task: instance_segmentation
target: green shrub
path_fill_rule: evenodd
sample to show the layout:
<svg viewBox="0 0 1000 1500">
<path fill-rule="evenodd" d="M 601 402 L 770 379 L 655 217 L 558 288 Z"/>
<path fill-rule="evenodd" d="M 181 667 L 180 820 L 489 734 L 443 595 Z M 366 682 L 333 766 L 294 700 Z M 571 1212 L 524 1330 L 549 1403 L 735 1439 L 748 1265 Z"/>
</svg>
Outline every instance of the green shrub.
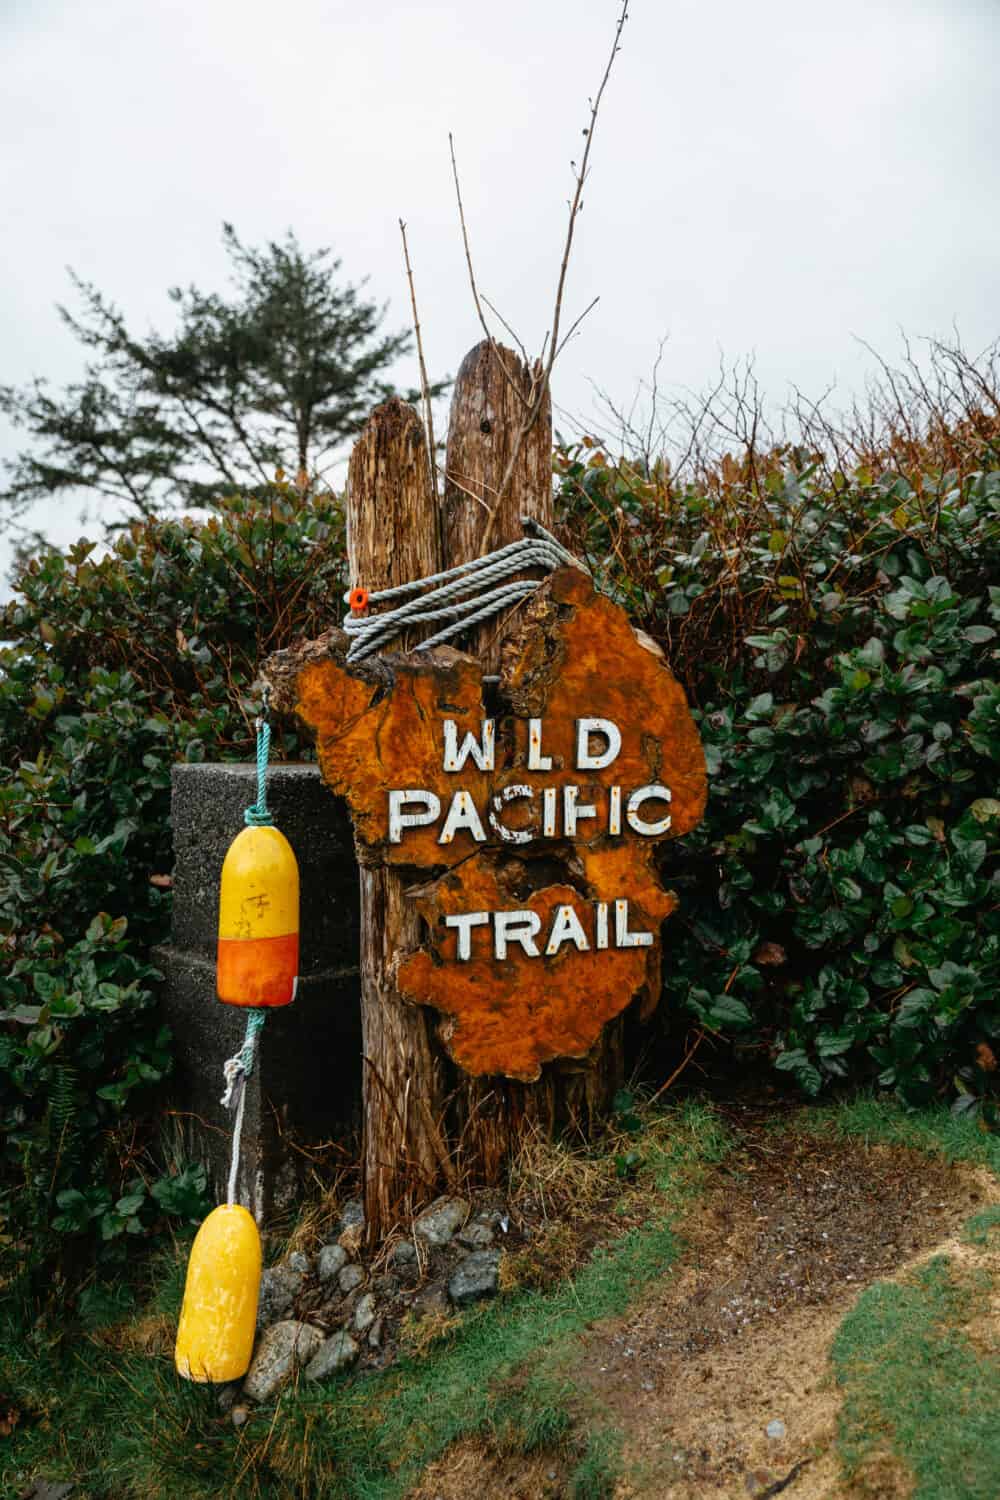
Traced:
<svg viewBox="0 0 1000 1500">
<path fill-rule="evenodd" d="M 695 1026 L 694 1044 L 715 1033 L 733 1037 L 745 1058 L 764 1055 L 812 1096 L 836 1081 L 876 1081 L 912 1105 L 949 1093 L 994 1121 L 1000 1005 L 1000 799 L 1000 682 L 997 670 L 1000 606 L 1000 429 L 969 420 L 953 470 L 933 470 L 938 432 L 908 445 L 911 475 L 861 462 L 849 472 L 828 466 L 820 453 L 785 446 L 723 459 L 691 478 L 637 459 L 612 462 L 594 439 L 556 452 L 564 521 L 604 586 L 660 641 L 689 692 L 706 748 L 710 792 L 706 819 L 693 836 L 666 850 L 665 871 L 682 896 L 681 912 L 665 929 L 664 1015 L 668 1026 Z"/>
<path fill-rule="evenodd" d="M 169 917 L 170 775 L 174 760 L 252 756 L 253 682 L 259 660 L 300 630 L 317 633 L 328 625 L 344 583 L 342 514 L 331 498 L 308 502 L 280 481 L 267 501 L 226 503 L 205 523 L 166 521 L 132 525 L 102 557 L 90 542 L 40 555 L 23 566 L 0 630 L 9 643 L 0 652 L 0 1110 L 2 1214 L 9 1234 L 28 1235 L 40 1259 L 63 1237 L 97 1232 L 106 1242 L 146 1231 L 160 1210 L 191 1218 L 201 1199 L 197 1180 L 185 1172 L 157 1183 L 157 1169 L 149 1158 L 151 1092 L 170 1068 L 170 1037 L 157 1013 L 150 950 L 166 935 Z M 297 749 L 290 731 L 276 751 Z"/>
</svg>

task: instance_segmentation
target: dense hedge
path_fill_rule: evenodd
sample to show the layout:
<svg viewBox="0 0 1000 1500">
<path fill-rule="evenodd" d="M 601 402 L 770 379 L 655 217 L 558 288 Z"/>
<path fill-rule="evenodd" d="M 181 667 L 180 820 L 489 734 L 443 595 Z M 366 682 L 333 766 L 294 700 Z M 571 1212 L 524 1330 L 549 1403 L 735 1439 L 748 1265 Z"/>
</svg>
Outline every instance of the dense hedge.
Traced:
<svg viewBox="0 0 1000 1500">
<path fill-rule="evenodd" d="M 171 860 L 170 769 L 174 760 L 251 756 L 255 663 L 299 629 L 324 629 L 342 583 L 342 513 L 330 499 L 304 505 L 293 489 L 279 483 L 268 503 L 228 503 L 205 524 L 169 521 L 131 526 L 103 556 L 90 542 L 39 556 L 25 566 L 0 631 L 10 643 L 0 652 L 0 1054 L 1 1216 L 41 1237 L 96 1227 L 107 1240 L 145 1231 L 162 1207 L 185 1213 L 197 1199 L 195 1174 L 158 1182 L 145 1148 L 143 1097 L 170 1067 L 170 1037 L 156 1017 L 150 950 L 167 932 Z M 294 733 L 287 732 L 283 748 L 295 751 Z"/>
<path fill-rule="evenodd" d="M 996 642 L 1000 605 L 1000 441 L 983 423 L 947 440 L 959 458 L 947 469 L 929 441 L 834 468 L 808 447 L 747 448 L 684 478 L 648 458 L 613 461 L 594 439 L 555 453 L 560 520 L 599 580 L 662 643 L 689 692 L 705 743 L 712 780 L 703 826 L 665 856 L 683 905 L 667 928 L 662 1022 L 689 1053 L 717 1038 L 781 1070 L 811 1095 L 837 1080 L 880 1083 L 911 1103 L 947 1096 L 993 1120 L 1000 1013 L 1000 908 L 998 902 L 1000 703 Z M 153 1008 L 151 948 L 166 932 L 170 765 L 175 759 L 249 757 L 256 663 L 297 635 L 318 634 L 337 614 L 344 581 L 342 514 L 334 499 L 310 500 L 279 481 L 269 501 L 225 505 L 207 522 L 134 524 L 104 555 L 88 543 L 38 556 L 24 567 L 3 620 L 0 687 L 0 1119 L 4 1219 L 41 1237 L 95 1227 L 113 1246 L 149 1228 L 162 1208 L 192 1212 L 199 1181 L 189 1172 L 157 1182 L 143 1136 L 144 1093 L 169 1070 L 170 1041 Z M 299 752 L 292 725 L 285 728 L 284 751 Z"/>
<path fill-rule="evenodd" d="M 744 1054 L 768 1057 L 812 1096 L 836 1080 L 878 1083 L 913 1105 L 944 1095 L 994 1121 L 1000 1029 L 1000 678 L 997 647 L 1000 595 L 1000 466 L 988 444 L 976 443 L 976 458 L 994 466 L 960 472 L 828 471 L 818 455 L 784 447 L 725 461 L 699 482 L 674 482 L 664 468 L 617 463 L 590 440 L 556 457 L 566 521 L 602 584 L 666 647 L 691 696 L 709 760 L 710 795 L 706 819 L 693 836 L 670 848 L 668 871 L 683 900 L 665 935 L 664 1024 L 693 1023 L 689 1049 L 720 1033 L 735 1037 Z"/>
</svg>

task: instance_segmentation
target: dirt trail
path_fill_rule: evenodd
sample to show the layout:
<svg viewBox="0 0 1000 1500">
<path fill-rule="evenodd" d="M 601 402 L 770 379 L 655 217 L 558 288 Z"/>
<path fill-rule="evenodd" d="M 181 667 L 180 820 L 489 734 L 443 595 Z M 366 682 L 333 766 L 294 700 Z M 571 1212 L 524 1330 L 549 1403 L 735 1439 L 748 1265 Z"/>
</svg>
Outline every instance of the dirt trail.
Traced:
<svg viewBox="0 0 1000 1500">
<path fill-rule="evenodd" d="M 830 1451 L 839 1400 L 828 1379 L 827 1351 L 839 1322 L 862 1288 L 944 1244 L 970 1215 L 997 1196 L 996 1184 L 984 1170 L 946 1164 L 902 1148 L 826 1140 L 774 1127 L 773 1112 L 748 1104 L 725 1111 L 739 1144 L 722 1169 L 722 1179 L 685 1227 L 687 1250 L 675 1272 L 654 1284 L 622 1320 L 592 1328 L 574 1348 L 570 1374 L 579 1393 L 580 1415 L 622 1433 L 625 1479 L 615 1489 L 616 1500 L 698 1500 L 786 1494 L 793 1500 L 844 1500 L 847 1494 Z M 479 1500 L 555 1500 L 568 1494 L 564 1468 L 550 1461 L 504 1461 L 465 1444 L 429 1470 L 417 1494 L 430 1500 L 456 1500 L 475 1492 Z M 868 1497 L 904 1494 L 889 1472 Z M 474 1453 L 478 1463 L 474 1485 L 468 1482 Z"/>
</svg>

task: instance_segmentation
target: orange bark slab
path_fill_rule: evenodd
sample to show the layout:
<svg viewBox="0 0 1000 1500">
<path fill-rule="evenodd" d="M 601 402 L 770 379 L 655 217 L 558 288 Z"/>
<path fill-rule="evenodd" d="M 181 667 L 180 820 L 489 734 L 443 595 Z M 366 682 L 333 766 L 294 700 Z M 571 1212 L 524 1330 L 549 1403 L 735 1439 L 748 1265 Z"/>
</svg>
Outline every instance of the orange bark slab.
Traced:
<svg viewBox="0 0 1000 1500">
<path fill-rule="evenodd" d="M 436 1006 L 447 1018 L 440 1031 L 452 1060 L 472 1075 L 500 1074 L 529 1083 L 539 1077 L 542 1064 L 558 1057 L 583 1057 L 592 1049 L 603 1028 L 638 993 L 654 991 L 659 987 L 659 946 L 595 949 L 594 941 L 595 901 L 613 901 L 629 890 L 629 928 L 658 934 L 659 922 L 676 906 L 676 898 L 651 881 L 642 890 L 651 903 L 646 909 L 628 887 L 615 884 L 614 895 L 564 884 L 547 884 L 526 895 L 534 874 L 530 863 L 495 854 L 478 855 L 414 895 L 419 910 L 429 927 L 427 946 L 402 960 L 396 975 L 401 994 L 416 1002 Z M 444 923 L 448 914 L 523 909 L 541 918 L 537 947 L 543 948 L 559 907 L 573 908 L 590 943 L 589 951 L 578 951 L 572 942 L 564 942 L 554 956 L 531 957 L 515 942 L 502 960 L 495 957 L 492 926 L 483 925 L 471 930 L 471 959 L 458 962 L 456 932 Z"/>
<path fill-rule="evenodd" d="M 623 610 L 595 592 L 587 576 L 569 567 L 553 575 L 528 604 L 520 632 L 504 646 L 500 682 L 487 708 L 478 660 L 447 648 L 383 658 L 373 665 L 348 668 L 344 661 L 345 638 L 332 631 L 326 654 L 308 653 L 294 674 L 295 709 L 315 731 L 321 771 L 332 789 L 347 798 L 364 859 L 426 870 L 433 879 L 410 895 L 427 926 L 427 941 L 418 952 L 399 955 L 397 982 L 405 998 L 443 1012 L 442 1038 L 452 1058 L 469 1073 L 535 1080 L 545 1062 L 558 1057 L 582 1057 L 594 1046 L 604 1025 L 640 994 L 646 1010 L 655 1004 L 660 985 L 660 924 L 676 906 L 676 897 L 662 888 L 654 860 L 655 845 L 693 830 L 703 813 L 707 791 L 703 750 L 684 695 L 657 646 L 633 628 Z M 535 957 L 516 942 L 496 958 L 492 926 L 475 927 L 469 960 L 458 960 L 456 929 L 445 918 L 475 911 L 530 911 L 539 918 L 542 944 L 559 907 L 572 906 L 585 925 L 594 923 L 596 904 L 627 900 L 629 928 L 653 933 L 649 947 L 596 946 L 592 930 L 586 952 L 570 941 Z M 444 769 L 444 719 L 455 720 L 460 744 L 468 731 L 478 740 L 485 718 L 496 722 L 495 766 L 481 772 L 470 757 L 458 773 Z M 399 843 L 389 840 L 389 791 L 421 789 L 440 799 L 441 818 L 431 827 L 407 828 Z M 621 751 L 607 767 L 583 770 L 576 765 L 579 718 L 609 719 L 621 731 Z M 485 842 L 463 827 L 441 843 L 442 821 L 456 791 L 467 791 L 481 818 Z M 630 826 L 624 813 L 632 791 L 655 784 L 669 788 L 670 798 L 645 803 L 642 825 L 646 830 L 669 811 L 670 826 L 650 834 Z M 577 787 L 577 803 L 596 809 L 567 837 L 562 820 L 567 787 Z M 547 769 L 529 769 L 530 719 L 541 720 L 541 753 L 552 761 Z M 559 822 L 554 836 L 544 828 L 543 793 L 555 787 Z M 492 807 L 506 829 L 528 836 L 516 844 L 503 840 L 488 818 Z M 613 788 L 621 788 L 619 829 L 608 828 Z M 525 789 L 500 806 L 492 800 L 514 786 Z"/>
</svg>

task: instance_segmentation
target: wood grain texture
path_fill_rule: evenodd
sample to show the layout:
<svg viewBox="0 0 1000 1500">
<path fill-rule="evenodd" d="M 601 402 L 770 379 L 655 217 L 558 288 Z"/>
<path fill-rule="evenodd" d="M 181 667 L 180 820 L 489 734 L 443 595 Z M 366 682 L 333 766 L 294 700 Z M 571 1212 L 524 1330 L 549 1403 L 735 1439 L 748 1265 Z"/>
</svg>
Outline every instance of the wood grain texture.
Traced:
<svg viewBox="0 0 1000 1500">
<path fill-rule="evenodd" d="M 374 1244 L 431 1193 L 449 1168 L 441 1133 L 444 1110 L 444 1079 L 440 1051 L 432 1042 L 429 1013 L 402 1000 L 395 975 L 400 954 L 412 950 L 419 940 L 420 919 L 400 873 L 386 864 L 361 863 L 361 995 L 364 1056 L 364 1194 L 367 1238 Z M 372 590 L 396 585 L 439 569 L 441 560 L 439 506 L 431 488 L 423 426 L 414 410 L 396 399 L 375 408 L 350 457 L 347 500 L 348 557 L 352 580 Z M 347 726 L 369 717 L 373 683 L 340 672 L 324 680 L 333 695 L 331 708 Z"/>
<path fill-rule="evenodd" d="M 516 445 L 532 385 L 532 372 L 509 347 L 483 341 L 468 352 L 459 369 L 453 392 L 447 447 L 444 504 L 444 554 L 450 566 L 479 557 L 490 511 L 498 507 L 489 548 L 497 549 L 523 536 L 522 516 L 530 516 L 549 528 L 553 525 L 551 399 L 547 394 L 534 425 L 523 439 L 513 470 L 503 494 L 497 497 Z M 464 644 L 478 656 L 484 673 L 497 670 L 504 622 L 492 621 Z"/>
</svg>

